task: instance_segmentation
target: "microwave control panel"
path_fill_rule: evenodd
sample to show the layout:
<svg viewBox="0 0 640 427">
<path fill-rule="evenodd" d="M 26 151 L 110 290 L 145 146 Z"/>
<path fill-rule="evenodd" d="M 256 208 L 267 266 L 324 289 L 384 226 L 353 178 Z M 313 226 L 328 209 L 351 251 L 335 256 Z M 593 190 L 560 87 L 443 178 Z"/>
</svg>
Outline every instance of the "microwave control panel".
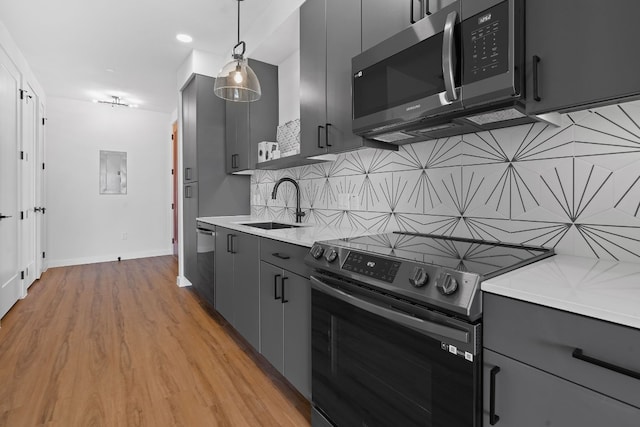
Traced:
<svg viewBox="0 0 640 427">
<path fill-rule="evenodd" d="M 503 1 L 502 3 L 464 20 L 461 25 L 462 36 L 463 64 L 463 84 L 467 84 L 482 80 L 509 71 L 509 28 L 510 24 L 509 1 Z"/>
</svg>

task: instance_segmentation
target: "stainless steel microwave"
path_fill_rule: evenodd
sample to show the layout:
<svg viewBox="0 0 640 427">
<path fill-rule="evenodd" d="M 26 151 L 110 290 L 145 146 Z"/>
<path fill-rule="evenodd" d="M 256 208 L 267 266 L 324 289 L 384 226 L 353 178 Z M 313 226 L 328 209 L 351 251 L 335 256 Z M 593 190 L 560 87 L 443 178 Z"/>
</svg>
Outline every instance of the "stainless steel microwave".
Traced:
<svg viewBox="0 0 640 427">
<path fill-rule="evenodd" d="M 363 137 L 388 143 L 401 144 L 520 124 L 536 120 L 524 114 L 523 92 L 524 84 L 524 6 L 522 0 L 459 0 L 416 22 L 408 28 L 353 58 L 352 62 L 353 132 Z"/>
</svg>

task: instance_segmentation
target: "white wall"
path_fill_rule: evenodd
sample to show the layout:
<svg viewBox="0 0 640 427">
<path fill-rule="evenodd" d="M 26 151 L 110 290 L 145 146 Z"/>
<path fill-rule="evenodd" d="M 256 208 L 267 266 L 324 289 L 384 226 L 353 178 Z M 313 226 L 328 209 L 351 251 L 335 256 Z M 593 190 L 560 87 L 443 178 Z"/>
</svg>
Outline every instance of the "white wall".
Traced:
<svg viewBox="0 0 640 427">
<path fill-rule="evenodd" d="M 300 51 L 296 50 L 278 65 L 279 102 L 279 123 L 280 125 L 300 117 Z"/>
<path fill-rule="evenodd" d="M 171 140 L 171 114 L 92 103 L 60 98 L 48 98 L 47 142 L 46 147 L 48 178 L 48 201 L 47 212 L 49 231 L 48 237 L 50 266 L 70 265 L 149 256 L 171 254 Z M 128 191 L 127 195 L 99 195 L 99 150 L 127 151 Z M 128 235 L 123 241 L 123 233 Z"/>
</svg>

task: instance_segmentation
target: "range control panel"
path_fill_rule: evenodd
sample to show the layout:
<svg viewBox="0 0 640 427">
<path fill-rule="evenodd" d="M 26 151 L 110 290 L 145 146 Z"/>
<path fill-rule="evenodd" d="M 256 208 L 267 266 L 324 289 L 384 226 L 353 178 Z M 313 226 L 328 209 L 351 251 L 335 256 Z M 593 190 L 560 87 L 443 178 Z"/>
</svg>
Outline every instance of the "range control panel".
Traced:
<svg viewBox="0 0 640 427">
<path fill-rule="evenodd" d="M 348 255 L 342 266 L 342 269 L 348 271 L 365 275 L 366 276 L 389 283 L 393 282 L 399 269 L 401 264 L 400 262 L 351 251 Z"/>
</svg>

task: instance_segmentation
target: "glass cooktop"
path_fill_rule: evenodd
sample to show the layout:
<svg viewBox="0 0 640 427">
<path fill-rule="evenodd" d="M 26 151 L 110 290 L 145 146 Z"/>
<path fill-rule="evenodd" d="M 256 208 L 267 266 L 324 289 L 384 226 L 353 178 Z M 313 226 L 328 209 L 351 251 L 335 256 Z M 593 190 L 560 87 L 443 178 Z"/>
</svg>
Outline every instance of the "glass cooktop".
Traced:
<svg viewBox="0 0 640 427">
<path fill-rule="evenodd" d="M 553 249 L 547 248 L 451 237 L 435 235 L 395 232 L 389 233 L 334 240 L 322 243 L 342 248 L 406 260 L 438 265 L 457 270 L 478 274 L 487 279 L 530 263 L 554 255 Z"/>
</svg>

